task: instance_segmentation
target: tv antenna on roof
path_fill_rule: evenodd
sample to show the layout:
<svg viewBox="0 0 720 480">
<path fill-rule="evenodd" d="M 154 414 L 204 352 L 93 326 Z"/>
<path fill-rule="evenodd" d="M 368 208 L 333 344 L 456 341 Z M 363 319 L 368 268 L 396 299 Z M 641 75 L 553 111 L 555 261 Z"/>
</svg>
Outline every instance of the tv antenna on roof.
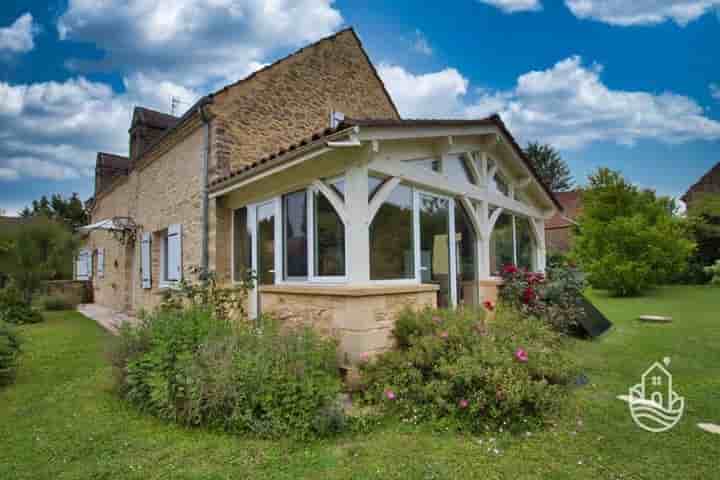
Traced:
<svg viewBox="0 0 720 480">
<path fill-rule="evenodd" d="M 189 104 L 189 102 L 186 102 L 180 99 L 180 97 L 175 96 L 171 96 L 170 100 L 171 106 L 171 115 L 176 116 L 176 112 L 178 111 L 178 107 L 182 104 L 190 105 Z"/>
</svg>

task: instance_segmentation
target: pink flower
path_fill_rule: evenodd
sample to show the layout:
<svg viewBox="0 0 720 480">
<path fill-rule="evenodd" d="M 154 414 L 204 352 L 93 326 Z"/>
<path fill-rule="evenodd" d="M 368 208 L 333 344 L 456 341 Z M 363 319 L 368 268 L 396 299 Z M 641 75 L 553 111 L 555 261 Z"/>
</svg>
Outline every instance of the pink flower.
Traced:
<svg viewBox="0 0 720 480">
<path fill-rule="evenodd" d="M 495 307 L 495 306 L 492 301 L 488 300 L 487 300 L 483 302 L 483 305 L 485 309 L 491 312 L 494 311 Z"/>
<path fill-rule="evenodd" d="M 458 406 L 462 409 L 468 408 L 469 404 L 468 400 L 464 399 L 462 399 L 458 402 Z"/>
<path fill-rule="evenodd" d="M 528 354 L 524 349 L 520 348 L 518 348 L 515 353 L 515 356 L 517 360 L 524 363 L 528 361 Z"/>
<path fill-rule="evenodd" d="M 443 320 L 442 317 L 438 316 L 434 316 L 433 315 L 432 320 L 437 323 L 442 323 Z"/>
<path fill-rule="evenodd" d="M 441 332 L 440 332 L 439 336 L 444 339 L 447 339 L 449 335 L 448 331 L 443 331 Z"/>
<path fill-rule="evenodd" d="M 384 393 L 387 399 L 390 400 L 395 400 L 396 396 L 394 392 L 390 389 L 386 389 Z"/>
<path fill-rule="evenodd" d="M 360 358 L 361 362 L 366 363 L 369 361 L 370 357 L 369 353 L 367 352 L 363 352 L 360 356 Z"/>
</svg>

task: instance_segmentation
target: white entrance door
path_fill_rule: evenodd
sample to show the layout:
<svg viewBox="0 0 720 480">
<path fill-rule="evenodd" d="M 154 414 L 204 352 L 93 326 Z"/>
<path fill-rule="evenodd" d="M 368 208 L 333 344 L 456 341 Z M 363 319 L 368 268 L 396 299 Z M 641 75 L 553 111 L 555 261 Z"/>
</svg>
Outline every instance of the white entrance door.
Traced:
<svg viewBox="0 0 720 480">
<path fill-rule="evenodd" d="M 256 275 L 256 279 L 250 302 L 250 313 L 252 317 L 257 317 L 261 312 L 261 307 L 259 290 L 261 286 L 274 284 L 282 278 L 282 269 L 281 252 L 279 247 L 282 230 L 280 219 L 280 201 L 275 199 L 270 201 L 248 206 L 249 220 L 252 226 L 252 268 Z"/>
</svg>

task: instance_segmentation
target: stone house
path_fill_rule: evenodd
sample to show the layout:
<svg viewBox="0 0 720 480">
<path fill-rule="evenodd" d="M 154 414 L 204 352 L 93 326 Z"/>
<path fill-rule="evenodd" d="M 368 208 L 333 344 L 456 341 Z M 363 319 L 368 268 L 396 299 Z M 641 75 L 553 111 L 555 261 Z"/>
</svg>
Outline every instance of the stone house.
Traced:
<svg viewBox="0 0 720 480">
<path fill-rule="evenodd" d="M 580 215 L 582 208 L 581 190 L 576 190 L 567 192 L 555 192 L 554 195 L 564 210 L 558 212 L 545 224 L 546 245 L 549 252 L 564 253 L 569 252 L 572 247 L 573 237 L 573 231 L 577 223 L 577 217 Z"/>
<path fill-rule="evenodd" d="M 272 313 L 285 321 L 308 322 L 339 340 L 344 362 L 352 364 L 363 354 L 388 347 L 394 315 L 405 306 L 443 306 L 474 305 L 494 297 L 498 279 L 493 275 L 503 264 L 512 263 L 543 271 L 545 263 L 545 222 L 559 210 L 559 203 L 540 181 L 523 153 L 498 116 L 475 120 L 403 120 L 353 30 L 347 29 L 307 47 L 200 100 L 179 118 L 138 107 L 131 123 L 129 157 L 98 153 L 96 191 L 83 257 L 78 259 L 78 271 L 93 282 L 95 303 L 129 313 L 157 306 L 162 292 L 188 276 L 191 265 L 215 273 L 221 282 L 230 283 L 253 271 L 257 280 L 248 302 L 251 314 Z"/>
</svg>

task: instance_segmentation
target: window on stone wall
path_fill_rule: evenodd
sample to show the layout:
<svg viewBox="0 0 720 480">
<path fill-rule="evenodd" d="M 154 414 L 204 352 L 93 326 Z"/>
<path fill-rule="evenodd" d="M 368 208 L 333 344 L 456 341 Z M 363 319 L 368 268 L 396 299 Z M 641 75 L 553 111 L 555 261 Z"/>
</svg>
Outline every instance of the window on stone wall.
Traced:
<svg viewBox="0 0 720 480">
<path fill-rule="evenodd" d="M 372 280 L 410 279 L 415 278 L 413 235 L 413 196 L 411 187 L 399 184 L 393 191 L 377 212 L 370 226 L 370 276 Z"/>
</svg>

